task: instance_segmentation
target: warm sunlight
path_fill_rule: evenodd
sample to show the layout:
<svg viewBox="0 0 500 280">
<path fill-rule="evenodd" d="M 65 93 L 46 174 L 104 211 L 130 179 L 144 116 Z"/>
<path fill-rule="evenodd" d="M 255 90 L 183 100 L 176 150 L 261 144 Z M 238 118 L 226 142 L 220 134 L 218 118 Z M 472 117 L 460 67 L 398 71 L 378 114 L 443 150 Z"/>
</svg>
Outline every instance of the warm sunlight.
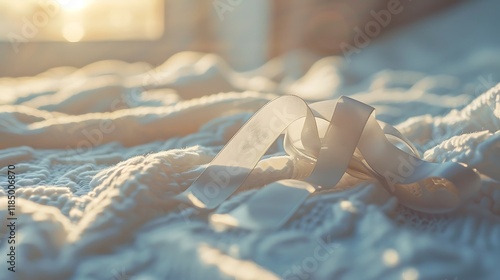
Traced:
<svg viewBox="0 0 500 280">
<path fill-rule="evenodd" d="M 22 42 L 35 41 L 65 41 L 69 42 L 90 41 L 142 40 L 154 40 L 159 38 L 163 35 L 164 23 L 164 0 L 145 0 L 141 1 L 125 0 L 121 1 L 115 0 L 100 1 L 88 0 L 49 0 L 39 1 L 35 0 L 15 1 L 0 0 L 0 41 Z"/>
<path fill-rule="evenodd" d="M 81 24 L 77 22 L 72 22 L 63 27 L 63 35 L 65 39 L 69 42 L 77 42 L 81 40 L 85 34 L 85 30 Z"/>
<path fill-rule="evenodd" d="M 84 8 L 91 2 L 94 2 L 91 0 L 56 0 L 59 4 L 63 10 L 72 11 L 76 11 L 80 10 Z"/>
<path fill-rule="evenodd" d="M 0 0 L 0 280 L 63 279 L 87 280 L 128 279 L 349 280 L 380 279 L 419 280 L 500 279 L 500 51 L 500 0 L 51 0 Z"/>
</svg>

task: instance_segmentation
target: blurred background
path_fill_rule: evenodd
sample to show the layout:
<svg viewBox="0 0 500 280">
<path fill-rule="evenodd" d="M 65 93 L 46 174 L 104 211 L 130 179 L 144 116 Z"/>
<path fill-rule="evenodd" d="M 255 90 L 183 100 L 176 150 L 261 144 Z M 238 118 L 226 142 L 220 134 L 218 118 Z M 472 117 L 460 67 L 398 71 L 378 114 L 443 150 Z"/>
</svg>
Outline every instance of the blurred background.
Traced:
<svg viewBox="0 0 500 280">
<path fill-rule="evenodd" d="M 311 1 L 289 0 L 103 0 L 26 0 L 20 1 L 0 0 L 0 77 L 32 76 L 53 67 L 62 66 L 81 67 L 100 60 L 111 59 L 133 62 L 142 61 L 157 66 L 174 54 L 185 50 L 215 53 L 223 57 L 235 70 L 244 71 L 256 68 L 270 59 L 296 49 L 306 50 L 319 57 L 342 53 L 341 42 L 352 43 L 356 36 L 355 27 L 374 19 L 373 13 L 388 9 L 390 5 L 406 5 L 403 14 L 391 14 L 390 24 L 381 28 L 381 34 L 376 36 L 377 40 L 393 30 L 431 15 L 455 4 L 461 0 L 432 1 L 428 0 L 412 1 L 411 6 L 406 4 L 410 0 L 315 0 Z"/>
</svg>

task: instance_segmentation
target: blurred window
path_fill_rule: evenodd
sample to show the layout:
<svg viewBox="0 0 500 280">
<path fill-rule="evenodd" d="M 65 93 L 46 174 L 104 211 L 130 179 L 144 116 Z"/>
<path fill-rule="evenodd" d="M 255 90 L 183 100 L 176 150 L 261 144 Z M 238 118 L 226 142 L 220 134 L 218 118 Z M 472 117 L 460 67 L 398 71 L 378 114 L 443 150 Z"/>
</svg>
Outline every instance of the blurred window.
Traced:
<svg viewBox="0 0 500 280">
<path fill-rule="evenodd" d="M 0 0 L 0 40 L 15 42 L 40 41 L 66 41 L 70 42 L 89 41 L 143 40 L 153 40 L 158 39 L 163 35 L 164 25 L 164 0 L 31 0 L 14 1 L 10 0 Z"/>
</svg>

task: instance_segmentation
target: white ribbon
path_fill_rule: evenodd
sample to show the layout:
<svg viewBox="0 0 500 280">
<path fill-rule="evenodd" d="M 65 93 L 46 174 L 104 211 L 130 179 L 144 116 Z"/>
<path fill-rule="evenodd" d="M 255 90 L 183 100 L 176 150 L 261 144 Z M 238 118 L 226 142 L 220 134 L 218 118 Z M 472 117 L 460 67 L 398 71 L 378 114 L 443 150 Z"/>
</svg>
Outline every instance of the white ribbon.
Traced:
<svg viewBox="0 0 500 280">
<path fill-rule="evenodd" d="M 480 185 L 479 175 L 473 170 L 455 162 L 434 163 L 421 160 L 417 151 L 405 137 L 394 127 L 376 120 L 374 116 L 374 108 L 348 97 L 342 97 L 336 102 L 332 100 L 318 102 L 309 105 L 297 96 L 284 96 L 271 101 L 258 111 L 232 138 L 188 189 L 174 198 L 202 209 L 214 209 L 224 201 L 240 187 L 274 141 L 285 131 L 284 146 L 286 152 L 300 161 L 303 172 L 303 180 L 290 179 L 277 181 L 262 188 L 246 202 L 229 213 L 221 215 L 211 215 L 212 222 L 225 225 L 257 230 L 273 229 L 282 226 L 294 213 L 308 196 L 319 189 L 337 184 L 345 172 L 359 178 L 376 178 L 407 207 L 424 212 L 437 213 L 452 211 L 461 205 L 477 191 Z M 403 144 L 402 148 L 395 147 L 398 144 Z"/>
</svg>

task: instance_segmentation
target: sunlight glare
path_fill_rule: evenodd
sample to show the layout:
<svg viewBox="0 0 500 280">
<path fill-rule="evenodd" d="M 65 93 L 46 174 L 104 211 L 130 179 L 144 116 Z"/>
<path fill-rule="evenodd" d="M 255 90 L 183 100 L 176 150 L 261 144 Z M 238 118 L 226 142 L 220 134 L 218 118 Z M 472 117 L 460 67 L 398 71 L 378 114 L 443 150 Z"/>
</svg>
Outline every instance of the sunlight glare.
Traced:
<svg viewBox="0 0 500 280">
<path fill-rule="evenodd" d="M 64 38 L 69 42 L 78 42 L 84 37 L 85 33 L 85 31 L 81 23 L 75 22 L 71 22 L 73 23 L 69 23 L 63 27 L 62 33 Z"/>
<path fill-rule="evenodd" d="M 64 10 L 71 11 L 75 11 L 80 10 L 86 7 L 88 3 L 88 0 L 56 0 L 60 5 L 60 7 Z"/>
<path fill-rule="evenodd" d="M 340 208 L 346 212 L 357 213 L 357 209 L 353 204 L 352 202 L 347 200 L 344 200 L 340 202 Z"/>
<path fill-rule="evenodd" d="M 396 250 L 392 249 L 387 249 L 383 254 L 383 261 L 387 266 L 392 267 L 396 266 L 399 262 L 399 255 Z"/>
<path fill-rule="evenodd" d="M 417 280 L 419 279 L 419 275 L 418 270 L 417 270 L 414 268 L 407 268 L 409 269 L 404 270 L 402 274 L 402 279 L 405 280 Z"/>
</svg>

